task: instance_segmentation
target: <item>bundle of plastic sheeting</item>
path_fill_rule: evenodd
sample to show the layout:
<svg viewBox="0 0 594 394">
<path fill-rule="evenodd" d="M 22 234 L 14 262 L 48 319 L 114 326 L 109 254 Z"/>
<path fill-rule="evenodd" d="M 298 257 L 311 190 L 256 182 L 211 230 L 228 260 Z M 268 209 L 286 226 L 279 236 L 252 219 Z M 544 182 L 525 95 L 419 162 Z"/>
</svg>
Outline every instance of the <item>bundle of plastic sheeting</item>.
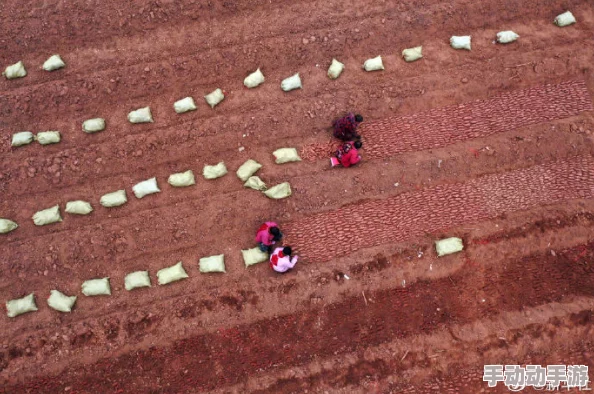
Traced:
<svg viewBox="0 0 594 394">
<path fill-rule="evenodd" d="M 253 88 L 258 86 L 264 82 L 265 78 L 263 74 L 260 69 L 259 67 L 256 71 L 248 75 L 244 80 L 244 85 L 248 88 Z"/>
<path fill-rule="evenodd" d="M 111 295 L 110 283 L 109 282 L 109 277 L 104 277 L 106 278 L 88 280 L 82 283 L 82 293 L 86 296 Z"/>
<path fill-rule="evenodd" d="M 292 193 L 290 185 L 287 181 L 283 183 L 279 184 L 272 187 L 263 193 L 267 196 L 272 199 L 282 199 L 290 196 Z"/>
<path fill-rule="evenodd" d="M 24 145 L 29 144 L 34 140 L 34 136 L 32 132 L 28 131 L 22 131 L 24 132 L 20 132 L 13 134 L 12 139 L 11 145 L 16 147 Z"/>
<path fill-rule="evenodd" d="M 170 267 L 162 269 L 157 272 L 158 281 L 159 285 L 163 285 L 183 279 L 189 277 L 184 269 L 181 261 L 176 264 Z"/>
<path fill-rule="evenodd" d="M 417 47 L 405 49 L 402 51 L 402 55 L 405 61 L 408 62 L 412 62 L 422 58 L 422 46 L 417 46 Z"/>
<path fill-rule="evenodd" d="M 186 97 L 180 100 L 179 100 L 174 103 L 174 109 L 176 113 L 181 114 L 179 113 L 184 113 L 190 111 L 196 110 L 197 108 L 195 104 L 194 99 L 191 97 Z"/>
<path fill-rule="evenodd" d="M 151 112 L 150 107 L 147 106 L 130 112 L 128 115 L 128 119 L 130 123 L 136 124 L 139 123 L 151 123 L 154 121 L 153 120 Z"/>
<path fill-rule="evenodd" d="M 515 41 L 519 38 L 518 34 L 512 31 L 502 31 L 497 33 L 497 42 L 503 44 L 510 43 Z"/>
<path fill-rule="evenodd" d="M 0 234 L 3 234 L 8 233 L 18 228 L 18 224 L 15 222 L 11 220 L 3 218 L 0 218 Z"/>
<path fill-rule="evenodd" d="M 201 258 L 199 262 L 199 268 L 200 272 L 205 273 L 209 273 L 220 272 L 225 273 L 224 255 L 223 254 Z"/>
<path fill-rule="evenodd" d="M 42 67 L 44 71 L 52 71 L 65 67 L 65 63 L 64 62 L 58 54 L 57 54 L 50 56 L 44 63 Z"/>
<path fill-rule="evenodd" d="M 227 169 L 224 163 L 225 162 L 221 162 L 216 165 L 205 165 L 203 169 L 203 175 L 205 179 L 215 179 L 223 176 L 227 174 Z"/>
<path fill-rule="evenodd" d="M 345 65 L 339 61 L 333 58 L 332 62 L 328 70 L 328 77 L 331 79 L 337 79 L 345 68 Z"/>
<path fill-rule="evenodd" d="M 16 63 L 5 68 L 7 69 L 1 74 L 7 78 L 5 79 L 13 79 L 25 77 L 27 74 L 24 65 L 22 61 L 20 61 Z"/>
<path fill-rule="evenodd" d="M 302 84 L 299 73 L 297 73 L 292 76 L 285 79 L 281 82 L 281 89 L 286 92 L 299 88 L 302 89 Z"/>
<path fill-rule="evenodd" d="M 82 130 L 86 133 L 93 133 L 101 131 L 105 129 L 105 119 L 101 118 L 95 118 L 84 121 L 82 125 Z"/>
<path fill-rule="evenodd" d="M 570 11 L 566 11 L 566 12 L 559 15 L 554 19 L 554 23 L 559 27 L 563 27 L 576 23 L 576 20 L 574 16 Z"/>
<path fill-rule="evenodd" d="M 195 179 L 192 169 L 184 172 L 171 174 L 168 179 L 168 183 L 172 186 L 177 187 L 183 187 L 190 186 L 195 184 Z"/>
<path fill-rule="evenodd" d="M 458 252 L 463 250 L 463 244 L 462 239 L 455 237 L 443 239 L 441 240 L 435 241 L 436 252 L 439 257 L 450 254 Z"/>
<path fill-rule="evenodd" d="M 63 221 L 60 215 L 59 205 L 52 206 L 53 207 L 39 211 L 34 214 L 32 218 L 35 225 L 40 226 Z"/>
<path fill-rule="evenodd" d="M 244 183 L 244 187 L 251 188 L 255 190 L 262 191 L 266 190 L 267 187 L 265 183 L 257 176 L 252 176 Z"/>
<path fill-rule="evenodd" d="M 221 102 L 225 97 L 224 93 L 223 92 L 220 88 L 217 88 L 217 89 L 210 93 L 204 96 L 205 99 L 208 104 L 213 108 Z"/>
<path fill-rule="evenodd" d="M 39 310 L 38 309 L 35 303 L 34 292 L 22 298 L 10 300 L 6 302 L 7 316 L 12 318 L 25 313 Z"/>
<path fill-rule="evenodd" d="M 108 193 L 102 196 L 100 200 L 100 204 L 105 207 L 115 207 L 123 205 L 127 202 L 126 192 L 122 189 L 114 192 Z"/>
<path fill-rule="evenodd" d="M 452 48 L 457 49 L 465 49 L 470 51 L 471 49 L 471 36 L 452 36 L 450 39 L 450 44 Z"/>
<path fill-rule="evenodd" d="M 298 154 L 296 148 L 281 148 L 274 151 L 273 155 L 277 164 L 281 164 L 290 162 L 294 162 L 301 161 L 301 159 Z"/>
<path fill-rule="evenodd" d="M 383 62 L 381 56 L 376 56 L 378 57 L 367 59 L 364 63 L 362 68 L 366 70 L 364 71 L 369 71 L 384 70 Z"/>
<path fill-rule="evenodd" d="M 52 308 L 58 311 L 67 313 L 72 311 L 72 309 L 77 299 L 77 296 L 68 296 L 64 294 L 57 290 L 50 290 L 50 296 L 47 300 L 48 305 Z"/>
<path fill-rule="evenodd" d="M 249 159 L 240 166 L 236 173 L 239 179 L 245 182 L 263 166 L 255 160 Z"/>
<path fill-rule="evenodd" d="M 48 131 L 44 132 L 39 132 L 36 137 L 37 141 L 42 145 L 54 144 L 60 142 L 61 138 L 60 132 L 58 131 Z"/>
<path fill-rule="evenodd" d="M 267 261 L 269 257 L 267 253 L 261 251 L 259 247 L 255 247 L 247 250 L 242 250 L 242 256 L 246 267 L 262 262 Z"/>
<path fill-rule="evenodd" d="M 92 212 L 94 210 L 93 209 L 90 203 L 82 200 L 74 200 L 76 201 L 71 201 L 67 202 L 65 210 L 65 212 L 72 214 L 82 215 L 86 215 Z"/>
<path fill-rule="evenodd" d="M 147 180 L 140 182 L 133 186 L 133 191 L 136 197 L 140 199 L 147 195 L 157 193 L 161 191 L 158 187 L 156 177 L 154 177 Z"/>
<path fill-rule="evenodd" d="M 137 288 L 146 287 L 150 287 L 151 285 L 150 279 L 148 271 L 137 271 L 126 275 L 125 280 L 125 289 L 129 291 Z"/>
</svg>

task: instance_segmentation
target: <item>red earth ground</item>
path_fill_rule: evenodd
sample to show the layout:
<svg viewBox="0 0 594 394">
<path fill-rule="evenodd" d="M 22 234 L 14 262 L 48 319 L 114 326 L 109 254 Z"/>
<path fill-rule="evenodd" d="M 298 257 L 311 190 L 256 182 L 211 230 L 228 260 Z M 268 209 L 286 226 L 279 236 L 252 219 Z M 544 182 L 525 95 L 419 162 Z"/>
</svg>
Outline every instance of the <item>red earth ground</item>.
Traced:
<svg viewBox="0 0 594 394">
<path fill-rule="evenodd" d="M 594 11 L 589 1 L 563 0 L 408 1 L 211 1 L 43 2 L 4 0 L 0 6 L 0 58 L 2 67 L 23 59 L 29 73 L 24 79 L 0 81 L 0 216 L 19 222 L 19 229 L 0 237 L 0 297 L 6 301 L 34 292 L 39 310 L 16 318 L 0 317 L 0 393 L 430 393 L 509 392 L 502 384 L 490 390 L 481 378 L 484 364 L 584 364 L 594 369 L 594 116 L 593 109 Z M 293 272 L 278 276 L 264 263 L 245 269 L 239 250 L 252 247 L 255 229 L 265 220 L 276 220 L 301 259 Z M 336 147 L 328 132 L 331 120 L 349 109 L 364 114 L 362 164 L 349 169 L 329 169 L 328 153 Z M 264 164 L 258 175 L 269 185 L 289 181 L 294 191 L 289 199 L 275 201 L 244 187 L 233 173 L 249 157 Z M 92 201 L 95 211 L 81 218 L 63 213 L 64 222 L 36 228 L 30 218 L 35 211 L 76 199 Z M 63 140 L 57 145 L 10 148 L 11 134 L 22 131 L 60 130 Z M 71 315 L 54 311 L 44 302 L 52 288 L 79 297 Z M 182 260 L 190 278 L 165 286 L 156 286 L 156 271 Z M 112 297 L 84 297 L 79 290 L 83 280 L 110 276 Z M 154 287 L 127 292 L 123 287 L 124 275 L 135 270 L 149 270 Z M 465 251 L 438 259 L 433 242 L 450 235 L 464 239 Z M 227 274 L 199 274 L 198 258 L 224 252 Z M 165 183 L 169 174 L 189 169 L 197 173 L 197 186 L 176 190 Z M 156 175 L 162 192 L 139 200 L 132 195 L 131 185 Z M 280 147 L 298 147 L 304 162 L 275 165 L 271 152 Z M 130 202 L 107 210 L 98 204 L 100 195 L 125 188 Z M 203 166 L 224 160 L 231 174 L 212 182 L 199 177 Z M 149 105 L 156 122 L 134 126 L 125 121 L 128 111 Z M 199 110 L 178 116 L 171 108 L 174 100 L 193 95 Z M 267 82 L 253 91 L 243 88 L 243 77 L 260 66 Z M 285 93 L 279 89 L 280 80 L 297 72 L 301 75 L 304 89 Z M 91 135 L 81 132 L 82 120 L 105 117 L 107 130 Z M 42 62 L 56 52 L 67 62 L 66 68 L 50 73 L 40 70 Z M 472 35 L 472 52 L 450 49 L 450 35 Z M 409 65 L 399 56 L 402 49 L 423 44 L 423 59 Z M 367 73 L 360 69 L 365 59 L 382 54 L 386 71 Z M 212 110 L 201 97 L 219 87 L 227 92 L 226 100 Z M 522 38 L 508 46 L 493 44 L 496 32 L 514 29 Z M 339 80 L 329 80 L 325 73 L 333 56 L 347 65 Z M 557 28 L 551 20 L 569 8 L 579 22 L 567 28 Z"/>
</svg>

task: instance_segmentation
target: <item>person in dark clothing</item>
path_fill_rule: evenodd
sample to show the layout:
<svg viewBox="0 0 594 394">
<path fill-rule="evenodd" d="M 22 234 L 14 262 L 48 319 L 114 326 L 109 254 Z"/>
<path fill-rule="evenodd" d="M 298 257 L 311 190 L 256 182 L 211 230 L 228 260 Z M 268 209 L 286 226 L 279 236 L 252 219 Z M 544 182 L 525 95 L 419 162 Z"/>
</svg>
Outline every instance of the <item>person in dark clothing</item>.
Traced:
<svg viewBox="0 0 594 394">
<path fill-rule="evenodd" d="M 355 140 L 361 138 L 357 132 L 357 128 L 363 120 L 362 116 L 358 114 L 348 113 L 347 115 L 333 122 L 333 133 L 334 137 L 344 141 L 350 141 Z"/>
</svg>

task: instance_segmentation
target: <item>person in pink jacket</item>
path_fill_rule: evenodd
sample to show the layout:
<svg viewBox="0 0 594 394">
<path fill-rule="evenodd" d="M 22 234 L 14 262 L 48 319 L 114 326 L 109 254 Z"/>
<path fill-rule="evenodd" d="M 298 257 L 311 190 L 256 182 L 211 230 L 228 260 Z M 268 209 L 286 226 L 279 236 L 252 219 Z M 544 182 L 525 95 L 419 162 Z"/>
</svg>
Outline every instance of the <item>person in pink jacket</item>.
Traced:
<svg viewBox="0 0 594 394">
<path fill-rule="evenodd" d="M 298 256 L 291 257 L 292 249 L 288 247 L 279 247 L 274 250 L 270 257 L 270 266 L 274 271 L 282 273 L 286 272 L 294 267 L 298 260 Z"/>
<path fill-rule="evenodd" d="M 273 245 L 277 242 L 281 240 L 283 236 L 275 222 L 266 222 L 261 225 L 257 232 L 255 240 L 259 247 L 262 252 L 266 252 L 270 253 Z"/>
</svg>

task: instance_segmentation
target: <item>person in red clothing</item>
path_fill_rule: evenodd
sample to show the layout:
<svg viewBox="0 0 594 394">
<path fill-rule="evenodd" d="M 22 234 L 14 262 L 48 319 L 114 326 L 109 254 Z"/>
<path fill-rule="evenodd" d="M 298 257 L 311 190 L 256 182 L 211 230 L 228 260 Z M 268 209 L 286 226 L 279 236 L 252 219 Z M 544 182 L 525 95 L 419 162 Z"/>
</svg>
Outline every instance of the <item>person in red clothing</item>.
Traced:
<svg viewBox="0 0 594 394">
<path fill-rule="evenodd" d="M 333 122 L 333 133 L 334 137 L 344 141 L 351 141 L 360 138 L 359 134 L 357 132 L 357 128 L 363 120 L 362 116 L 358 114 L 348 113 L 347 115 Z"/>
<path fill-rule="evenodd" d="M 255 240 L 259 247 L 262 252 L 266 252 L 270 253 L 272 249 L 272 245 L 281 240 L 283 236 L 275 222 L 266 222 L 261 225 L 257 232 Z"/>
<path fill-rule="evenodd" d="M 359 141 L 351 141 L 343 144 L 336 152 L 336 157 L 331 157 L 331 166 L 334 167 L 339 164 L 346 168 L 347 168 L 360 162 L 361 161 L 361 157 L 357 151 L 362 148 L 362 142 L 358 140 Z"/>
</svg>

